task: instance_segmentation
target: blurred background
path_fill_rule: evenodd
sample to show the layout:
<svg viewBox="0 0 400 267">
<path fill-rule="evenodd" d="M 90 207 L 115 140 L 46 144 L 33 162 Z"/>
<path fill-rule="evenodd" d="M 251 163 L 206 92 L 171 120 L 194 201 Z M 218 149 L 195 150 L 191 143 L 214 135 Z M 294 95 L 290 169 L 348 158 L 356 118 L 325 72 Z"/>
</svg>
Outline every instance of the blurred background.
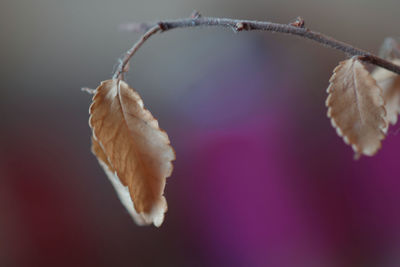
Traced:
<svg viewBox="0 0 400 267">
<path fill-rule="evenodd" d="M 389 267 L 400 266 L 400 187 L 399 126 L 392 127 L 382 149 L 375 157 L 353 161 L 353 152 L 336 134 L 326 116 L 325 100 L 328 81 L 333 69 L 345 56 L 341 53 L 295 37 L 269 33 L 245 32 L 236 34 L 229 29 L 213 28 L 175 30 L 152 37 L 133 58 L 127 80 L 142 96 L 146 105 L 168 133 L 177 154 L 173 176 L 167 180 L 166 195 L 169 206 L 162 228 L 136 226 L 124 208 L 90 150 L 90 130 L 88 124 L 89 95 L 80 91 L 81 87 L 95 88 L 103 80 L 109 79 L 118 60 L 140 35 L 117 31 L 120 23 L 188 17 L 194 8 L 206 16 L 232 17 L 288 23 L 302 15 L 308 27 L 375 53 L 386 36 L 399 36 L 399 0 L 278 0 L 172 0 L 168 1 L 154 0 L 68 0 L 2 0 L 0 4 L 0 71 L 1 75 L 0 104 L 0 266 L 204 266 Z"/>
</svg>

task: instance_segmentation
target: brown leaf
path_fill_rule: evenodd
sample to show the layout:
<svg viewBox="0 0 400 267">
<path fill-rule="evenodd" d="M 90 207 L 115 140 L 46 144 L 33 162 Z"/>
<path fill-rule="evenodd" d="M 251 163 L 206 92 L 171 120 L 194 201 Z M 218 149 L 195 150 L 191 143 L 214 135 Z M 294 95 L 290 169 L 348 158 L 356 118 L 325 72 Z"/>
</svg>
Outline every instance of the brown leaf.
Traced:
<svg viewBox="0 0 400 267">
<path fill-rule="evenodd" d="M 163 221 L 167 206 L 163 193 L 166 179 L 172 172 L 172 165 L 171 161 L 175 159 L 175 154 L 170 144 L 167 134 L 159 128 L 157 121 L 143 105 L 143 102 L 138 94 L 123 81 L 114 79 L 102 82 L 96 90 L 90 110 L 90 115 L 89 123 L 93 130 L 92 149 L 118 193 L 122 202 L 138 224 L 153 224 L 159 227 Z"/>
<path fill-rule="evenodd" d="M 387 127 L 387 123 L 385 118 L 386 114 L 382 94 L 382 90 L 363 65 L 355 56 L 353 58 L 343 61 L 336 67 L 330 80 L 330 84 L 327 90 L 329 94 L 326 103 L 328 110 L 327 114 L 331 121 L 339 136 L 343 136 L 344 141 L 351 146 L 355 152 L 357 157 L 363 155 L 373 156 L 381 146 L 381 140 L 385 137 L 384 133 Z"/>
<path fill-rule="evenodd" d="M 115 171 L 113 167 L 109 162 L 106 155 L 103 150 L 103 149 L 98 141 L 92 136 L 91 141 L 92 141 L 92 145 L 91 149 L 92 153 L 96 156 L 98 160 L 102 162 L 107 168 L 107 169 L 113 173 Z"/>
<path fill-rule="evenodd" d="M 383 92 L 383 97 L 385 102 L 385 106 L 387 113 L 387 119 L 392 125 L 396 124 L 398 117 L 400 113 L 400 76 L 392 72 L 379 67 L 377 67 L 372 73 L 372 77 L 376 80 L 378 85 L 382 88 Z M 395 65 L 400 65 L 400 59 L 396 59 L 392 61 Z"/>
<path fill-rule="evenodd" d="M 134 220 L 138 225 L 146 225 L 146 222 L 142 215 L 137 213 L 134 208 L 130 195 L 128 187 L 124 186 L 120 181 L 113 168 L 108 161 L 107 157 L 104 152 L 99 143 L 92 136 L 92 151 L 96 156 L 101 166 L 105 172 L 115 189 L 118 195 L 120 200 Z"/>
</svg>

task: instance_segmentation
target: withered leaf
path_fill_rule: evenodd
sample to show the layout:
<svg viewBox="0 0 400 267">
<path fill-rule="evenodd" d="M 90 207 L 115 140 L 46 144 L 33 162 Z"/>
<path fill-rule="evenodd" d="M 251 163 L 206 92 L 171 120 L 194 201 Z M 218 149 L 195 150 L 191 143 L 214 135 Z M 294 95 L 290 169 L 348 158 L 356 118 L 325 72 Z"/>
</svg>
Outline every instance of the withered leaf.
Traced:
<svg viewBox="0 0 400 267">
<path fill-rule="evenodd" d="M 129 191 L 128 187 L 124 186 L 120 181 L 113 168 L 108 161 L 107 157 L 104 152 L 99 143 L 92 136 L 92 151 L 96 156 L 101 166 L 105 172 L 115 189 L 117 193 L 120 200 L 134 220 L 138 225 L 146 225 L 146 222 L 141 214 L 139 214 L 135 211 Z"/>
<path fill-rule="evenodd" d="M 159 128 L 158 122 L 144 106 L 139 94 L 127 85 L 124 81 L 113 79 L 102 82 L 96 90 L 90 110 L 90 115 L 89 123 L 93 131 L 92 149 L 116 190 L 122 202 L 137 223 L 141 225 L 154 223 L 157 227 L 162 224 L 167 207 L 166 199 L 163 195 L 166 179 L 172 172 L 172 165 L 171 161 L 175 159 L 175 153 L 171 146 L 167 134 Z"/>
<path fill-rule="evenodd" d="M 387 118 L 388 122 L 394 125 L 397 121 L 400 113 L 400 76 L 392 72 L 379 67 L 378 67 L 371 73 L 372 77 L 376 80 L 378 85 L 382 88 L 383 92 L 383 98 L 385 102 L 385 106 L 387 114 Z M 392 61 L 395 65 L 400 65 L 400 59 L 396 59 Z"/>
<path fill-rule="evenodd" d="M 362 155 L 373 156 L 381 146 L 381 140 L 385 137 L 385 133 L 387 127 L 386 114 L 382 94 L 382 90 L 363 65 L 355 56 L 353 58 L 343 61 L 336 67 L 330 80 L 330 84 L 327 90 L 328 96 L 326 103 L 328 110 L 327 114 L 340 137 L 341 135 L 347 144 L 351 145 L 356 154 L 356 158 Z"/>
</svg>

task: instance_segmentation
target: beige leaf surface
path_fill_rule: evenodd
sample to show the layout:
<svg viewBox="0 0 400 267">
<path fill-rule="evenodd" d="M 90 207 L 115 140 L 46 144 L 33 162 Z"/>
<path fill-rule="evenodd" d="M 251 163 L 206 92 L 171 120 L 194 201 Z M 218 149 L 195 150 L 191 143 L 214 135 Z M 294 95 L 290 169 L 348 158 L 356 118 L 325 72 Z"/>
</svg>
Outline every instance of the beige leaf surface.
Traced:
<svg viewBox="0 0 400 267">
<path fill-rule="evenodd" d="M 134 208 L 132 199 L 131 199 L 128 186 L 123 186 L 119 179 L 110 163 L 108 161 L 107 157 L 104 152 L 99 143 L 92 137 L 92 151 L 96 156 L 101 166 L 105 172 L 115 189 L 121 202 L 138 225 L 145 225 L 147 224 L 145 220 L 142 215 L 137 213 Z"/>
<path fill-rule="evenodd" d="M 166 199 L 163 195 L 166 179 L 172 172 L 172 165 L 171 161 L 175 159 L 175 153 L 171 146 L 167 134 L 159 128 L 158 122 L 144 106 L 139 95 L 123 81 L 114 79 L 102 82 L 96 90 L 90 110 L 90 115 L 89 123 L 93 131 L 92 149 L 116 190 L 122 202 L 137 223 L 141 225 L 154 223 L 157 227 L 162 224 L 167 207 Z"/>
<path fill-rule="evenodd" d="M 339 136 L 342 136 L 345 142 L 351 145 L 357 156 L 366 155 L 370 156 L 374 155 L 381 146 L 381 140 L 384 139 L 387 126 L 386 115 L 382 94 L 382 90 L 363 65 L 357 58 L 353 58 L 343 61 L 336 67 L 330 80 L 330 84 L 327 90 L 328 96 L 326 103 L 328 110 L 327 114 L 331 121 Z"/>
<path fill-rule="evenodd" d="M 396 124 L 398 117 L 400 113 L 400 76 L 392 72 L 379 67 L 377 67 L 372 73 L 372 77 L 376 80 L 378 85 L 382 88 L 383 92 L 383 97 L 385 102 L 385 106 L 387 113 L 387 119 L 392 125 Z M 392 61 L 395 65 L 400 65 L 400 59 L 396 59 Z"/>
</svg>

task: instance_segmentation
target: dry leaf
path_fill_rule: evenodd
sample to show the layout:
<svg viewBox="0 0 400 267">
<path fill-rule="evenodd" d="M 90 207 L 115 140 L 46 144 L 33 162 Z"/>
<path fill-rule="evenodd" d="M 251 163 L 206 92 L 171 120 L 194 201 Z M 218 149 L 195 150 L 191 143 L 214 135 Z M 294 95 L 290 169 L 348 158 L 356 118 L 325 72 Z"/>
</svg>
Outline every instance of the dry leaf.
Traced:
<svg viewBox="0 0 400 267">
<path fill-rule="evenodd" d="M 172 165 L 171 161 L 175 159 L 175 154 L 170 144 L 167 134 L 159 128 L 157 121 L 143 105 L 143 102 L 138 94 L 123 81 L 114 79 L 102 82 L 96 90 L 90 110 L 90 118 L 89 123 L 93 130 L 92 149 L 116 190 L 122 202 L 138 224 L 153 224 L 157 226 L 161 226 L 167 207 L 166 201 L 163 195 L 166 179 L 172 173 Z"/>
<path fill-rule="evenodd" d="M 376 80 L 378 85 L 382 88 L 383 92 L 383 97 L 385 102 L 385 106 L 387 113 L 387 119 L 392 125 L 396 124 L 398 117 L 400 113 L 400 76 L 392 72 L 379 67 L 377 67 L 372 73 L 372 77 Z M 396 59 L 392 61 L 395 65 L 400 65 L 400 59 Z"/>
<path fill-rule="evenodd" d="M 382 90 L 363 65 L 355 56 L 353 58 L 343 61 L 336 67 L 330 80 L 330 84 L 327 90 L 329 94 L 326 103 L 328 110 L 327 114 L 331 121 L 339 136 L 343 136 L 344 141 L 351 146 L 355 152 L 357 157 L 361 155 L 366 155 L 370 156 L 374 155 L 381 146 L 381 140 L 385 137 L 385 133 L 387 127 L 386 114 L 382 94 Z"/>
<path fill-rule="evenodd" d="M 99 143 L 92 137 L 92 151 L 96 156 L 100 164 L 111 182 L 115 189 L 118 195 L 120 200 L 134 220 L 138 225 L 146 225 L 146 221 L 144 220 L 143 216 L 139 214 L 135 211 L 129 191 L 128 187 L 123 185 L 122 184 L 119 179 L 110 163 L 108 161 L 107 157 L 104 152 Z"/>
</svg>

